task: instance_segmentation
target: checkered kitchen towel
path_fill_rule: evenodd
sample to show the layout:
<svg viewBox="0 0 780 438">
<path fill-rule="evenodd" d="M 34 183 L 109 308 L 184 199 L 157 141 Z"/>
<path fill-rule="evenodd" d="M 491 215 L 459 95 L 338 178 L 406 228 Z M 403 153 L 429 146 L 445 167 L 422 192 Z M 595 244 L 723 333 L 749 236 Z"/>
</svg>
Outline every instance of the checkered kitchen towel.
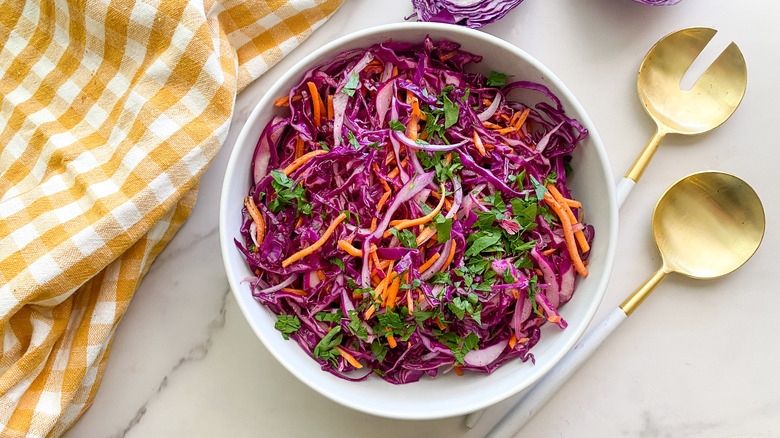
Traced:
<svg viewBox="0 0 780 438">
<path fill-rule="evenodd" d="M 196 199 L 198 179 L 226 139 L 236 93 L 288 53 L 331 15 L 344 0 L 0 0 L 0 437 L 60 436 L 91 403 L 103 373 L 114 331 L 142 277 L 154 259 L 190 214 Z"/>
</svg>

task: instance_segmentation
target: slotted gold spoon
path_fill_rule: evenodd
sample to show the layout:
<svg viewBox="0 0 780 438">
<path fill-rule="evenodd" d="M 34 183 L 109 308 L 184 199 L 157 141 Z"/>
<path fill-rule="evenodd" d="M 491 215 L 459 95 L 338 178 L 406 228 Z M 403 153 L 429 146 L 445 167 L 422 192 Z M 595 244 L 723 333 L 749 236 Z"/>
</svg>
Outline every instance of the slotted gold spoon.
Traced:
<svg viewBox="0 0 780 438">
<path fill-rule="evenodd" d="M 618 207 L 622 205 L 650 162 L 664 136 L 671 133 L 689 135 L 701 134 L 717 127 L 728 119 L 738 107 L 745 93 L 747 84 L 747 71 L 745 61 L 737 45 L 732 42 L 705 71 L 689 91 L 680 89 L 680 83 L 685 73 L 697 57 L 718 31 L 710 28 L 688 28 L 669 34 L 654 45 L 644 58 L 639 70 L 637 85 L 640 100 L 646 111 L 657 125 L 657 130 L 618 185 L 617 190 Z"/>
</svg>

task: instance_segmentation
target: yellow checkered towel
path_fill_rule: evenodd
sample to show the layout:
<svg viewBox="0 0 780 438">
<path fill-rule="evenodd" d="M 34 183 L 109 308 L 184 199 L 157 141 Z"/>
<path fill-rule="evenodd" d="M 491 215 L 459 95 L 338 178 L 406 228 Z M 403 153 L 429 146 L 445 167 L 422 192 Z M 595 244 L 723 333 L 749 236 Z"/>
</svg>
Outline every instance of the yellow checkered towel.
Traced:
<svg viewBox="0 0 780 438">
<path fill-rule="evenodd" d="M 334 12 L 344 0 L 0 0 L 0 346 L 0 437 L 60 436 L 90 404 L 103 374 L 114 331 L 149 266 L 190 213 L 196 199 L 198 179 L 226 139 L 236 93 L 289 52 Z"/>
</svg>

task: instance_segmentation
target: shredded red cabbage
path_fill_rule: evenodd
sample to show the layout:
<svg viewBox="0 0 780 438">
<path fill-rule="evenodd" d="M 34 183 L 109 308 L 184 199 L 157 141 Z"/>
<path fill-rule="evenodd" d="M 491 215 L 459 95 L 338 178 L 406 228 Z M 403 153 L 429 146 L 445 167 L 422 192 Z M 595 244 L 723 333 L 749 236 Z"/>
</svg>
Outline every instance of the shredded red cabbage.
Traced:
<svg viewBox="0 0 780 438">
<path fill-rule="evenodd" d="M 501 19 L 524 0 L 416 0 L 412 0 L 412 4 L 419 20 L 429 22 L 437 22 L 462 25 L 476 29 Z"/>
<path fill-rule="evenodd" d="M 566 115 L 558 98 L 542 85 L 523 81 L 507 82 L 509 76 L 494 72 L 488 76 L 466 72 L 466 66 L 482 61 L 480 56 L 462 51 L 456 42 L 426 38 L 421 44 L 390 42 L 345 52 L 311 70 L 277 103 L 287 114 L 270 120 L 259 139 L 251 170 L 255 180 L 247 198 L 242 231 L 244 242 L 235 241 L 256 276 L 249 279 L 256 299 L 277 315 L 276 329 L 299 343 L 325 370 L 349 380 L 361 380 L 374 373 L 393 383 L 407 383 L 448 370 L 490 372 L 511 359 L 534 360 L 529 350 L 539 341 L 541 325 L 550 322 L 567 327 L 557 310 L 574 294 L 575 264 L 590 253 L 580 247 L 572 256 L 569 237 L 547 200 L 555 187 L 565 199 L 572 197 L 565 183 L 571 152 L 588 133 L 577 121 Z M 540 92 L 543 101 L 531 107 L 511 100 L 507 94 L 516 88 Z M 592 227 L 578 222 L 579 204 L 567 201 L 574 216 L 572 231 L 589 244 L 594 236 Z M 305 257 L 290 256 L 307 248 Z"/>
<path fill-rule="evenodd" d="M 682 0 L 636 0 L 634 1 L 648 5 L 661 6 L 674 5 L 680 2 Z"/>
</svg>

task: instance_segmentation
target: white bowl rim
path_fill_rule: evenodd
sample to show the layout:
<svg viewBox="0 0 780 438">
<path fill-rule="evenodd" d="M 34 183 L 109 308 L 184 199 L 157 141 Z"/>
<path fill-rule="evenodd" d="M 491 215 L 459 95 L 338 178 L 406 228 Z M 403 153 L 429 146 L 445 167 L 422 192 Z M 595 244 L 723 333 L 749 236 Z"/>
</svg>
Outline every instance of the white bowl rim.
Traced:
<svg viewBox="0 0 780 438">
<path fill-rule="evenodd" d="M 386 418 L 413 420 L 430 420 L 467 414 L 492 405 L 512 396 L 533 384 L 555 366 L 575 344 L 593 318 L 603 298 L 612 272 L 618 237 L 618 212 L 614 184 L 606 184 L 609 229 L 599 229 L 599 235 L 607 239 L 604 272 L 596 288 L 596 295 L 587 308 L 583 323 L 575 328 L 570 325 L 567 329 L 577 331 L 545 364 L 536 364 L 526 386 L 519 388 L 511 387 L 470 405 L 444 411 L 432 407 L 431 411 L 378 410 L 356 403 L 349 398 L 329 392 L 318 382 L 310 378 L 289 363 L 286 357 L 270 346 L 265 332 L 256 320 L 249 317 L 249 309 L 240 295 L 239 279 L 231 275 L 231 268 L 228 262 L 227 251 L 235 251 L 233 237 L 224 229 L 228 219 L 228 182 L 238 166 L 246 166 L 246 162 L 239 162 L 239 146 L 246 143 L 250 128 L 262 113 L 266 103 L 270 103 L 278 93 L 277 86 L 302 73 L 301 66 L 313 66 L 312 62 L 323 54 L 348 43 L 384 32 L 396 32 L 406 29 L 428 29 L 432 33 L 442 32 L 453 35 L 459 35 L 482 40 L 489 44 L 498 46 L 525 60 L 543 75 L 548 82 L 553 83 L 557 97 L 564 96 L 568 102 L 567 111 L 577 113 L 577 120 L 589 130 L 589 137 L 603 173 L 612 180 L 612 174 L 605 148 L 590 118 L 578 100 L 569 89 L 549 68 L 520 48 L 495 36 L 462 26 L 440 23 L 416 22 L 401 22 L 370 27 L 345 35 L 318 48 L 304 57 L 279 77 L 255 106 L 245 122 L 234 144 L 226 169 L 220 197 L 219 214 L 220 247 L 229 284 L 244 317 L 258 337 L 274 357 L 290 372 L 312 389 L 335 402 L 358 411 Z"/>
</svg>

